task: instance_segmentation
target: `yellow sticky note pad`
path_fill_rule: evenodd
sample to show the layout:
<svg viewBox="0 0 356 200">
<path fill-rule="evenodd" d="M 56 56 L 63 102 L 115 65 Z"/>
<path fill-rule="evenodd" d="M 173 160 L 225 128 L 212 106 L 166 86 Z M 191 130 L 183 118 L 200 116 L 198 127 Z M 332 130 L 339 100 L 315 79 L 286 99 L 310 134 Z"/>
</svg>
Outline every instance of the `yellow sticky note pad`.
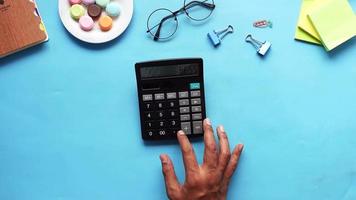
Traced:
<svg viewBox="0 0 356 200">
<path fill-rule="evenodd" d="M 319 45 L 321 45 L 321 42 L 308 34 L 308 33 L 298 27 L 297 28 L 295 35 L 295 39 L 311 43 Z"/>
<path fill-rule="evenodd" d="M 308 11 L 308 18 L 312 24 L 326 50 L 329 51 L 350 39 L 356 35 L 356 17 L 348 1 L 346 0 L 324 0 L 322 5 L 313 8 Z"/>
<path fill-rule="evenodd" d="M 320 41 L 318 34 L 309 20 L 307 16 L 310 10 L 314 8 L 317 8 L 324 4 L 325 0 L 303 0 L 301 13 L 300 16 L 298 23 L 298 27 L 305 31 L 306 32 L 319 41 Z"/>
<path fill-rule="evenodd" d="M 298 21 L 298 25 L 296 29 L 295 38 L 295 39 L 311 43 L 316 44 L 321 44 L 320 39 L 319 41 L 318 36 L 314 28 L 308 19 L 307 14 L 307 12 L 310 8 L 316 1 L 321 1 L 319 0 L 303 0 L 301 7 L 300 13 Z"/>
</svg>

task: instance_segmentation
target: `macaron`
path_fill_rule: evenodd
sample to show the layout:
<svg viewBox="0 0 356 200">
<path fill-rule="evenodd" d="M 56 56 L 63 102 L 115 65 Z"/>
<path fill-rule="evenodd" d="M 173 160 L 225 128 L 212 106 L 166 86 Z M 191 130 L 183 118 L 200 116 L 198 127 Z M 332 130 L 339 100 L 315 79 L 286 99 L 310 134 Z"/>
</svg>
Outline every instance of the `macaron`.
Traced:
<svg viewBox="0 0 356 200">
<path fill-rule="evenodd" d="M 96 0 L 96 4 L 102 7 L 103 8 L 105 8 L 107 5 L 108 4 L 110 3 L 110 0 Z"/>
<path fill-rule="evenodd" d="M 85 10 L 83 6 L 78 4 L 74 4 L 76 5 L 72 5 L 70 9 L 70 13 L 72 18 L 75 20 L 79 20 L 81 16 L 82 17 L 85 13 Z"/>
<path fill-rule="evenodd" d="M 83 1 L 81 0 L 69 0 L 69 2 L 71 5 L 78 4 L 79 4 Z"/>
<path fill-rule="evenodd" d="M 120 14 L 121 10 L 120 5 L 116 2 L 110 2 L 106 7 L 106 12 L 109 16 L 114 17 L 118 17 Z"/>
<path fill-rule="evenodd" d="M 82 0 L 82 3 L 88 6 L 89 5 L 96 3 L 95 2 L 95 0 Z"/>
<path fill-rule="evenodd" d="M 87 31 L 91 31 L 94 27 L 94 22 L 92 18 L 88 16 L 84 15 L 86 16 L 82 16 L 79 21 L 80 27 L 82 30 Z"/>
<path fill-rule="evenodd" d="M 109 31 L 112 27 L 113 21 L 111 17 L 107 16 L 104 16 L 100 17 L 99 21 L 99 25 L 102 31 Z"/>
<path fill-rule="evenodd" d="M 99 6 L 95 4 L 92 4 L 88 6 L 87 10 L 88 14 L 91 18 L 95 19 L 99 18 L 102 12 L 102 8 Z"/>
</svg>

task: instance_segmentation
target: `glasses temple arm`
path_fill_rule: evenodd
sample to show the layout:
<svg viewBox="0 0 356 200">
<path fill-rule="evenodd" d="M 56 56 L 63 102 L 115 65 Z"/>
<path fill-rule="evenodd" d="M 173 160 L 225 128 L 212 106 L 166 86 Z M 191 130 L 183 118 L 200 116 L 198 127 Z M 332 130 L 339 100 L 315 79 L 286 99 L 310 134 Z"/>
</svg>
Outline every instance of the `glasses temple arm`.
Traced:
<svg viewBox="0 0 356 200">
<path fill-rule="evenodd" d="M 172 15 L 169 15 L 163 18 L 160 22 L 160 23 L 149 29 L 147 32 L 151 31 L 152 29 L 158 26 L 158 28 L 154 36 L 154 39 L 155 41 L 159 39 L 161 28 L 163 23 L 167 20 L 173 17 L 175 18 L 175 21 L 176 19 L 177 21 L 176 16 L 175 14 L 170 14 Z"/>
<path fill-rule="evenodd" d="M 207 3 L 199 1 L 191 1 L 191 2 L 187 4 L 184 8 L 186 10 L 193 7 L 197 5 L 200 5 L 208 9 L 213 9 L 215 8 L 215 4 Z"/>
</svg>

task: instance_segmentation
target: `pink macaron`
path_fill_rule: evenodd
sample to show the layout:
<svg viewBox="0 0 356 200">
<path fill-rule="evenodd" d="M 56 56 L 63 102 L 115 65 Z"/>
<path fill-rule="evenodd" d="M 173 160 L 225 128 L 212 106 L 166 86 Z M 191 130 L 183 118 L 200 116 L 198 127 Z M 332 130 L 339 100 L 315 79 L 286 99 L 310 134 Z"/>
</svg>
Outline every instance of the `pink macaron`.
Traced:
<svg viewBox="0 0 356 200">
<path fill-rule="evenodd" d="M 81 0 L 69 0 L 69 2 L 71 5 L 78 4 L 79 4 L 83 1 Z"/>
<path fill-rule="evenodd" d="M 82 16 L 79 20 L 80 28 L 85 31 L 91 31 L 94 27 L 94 22 L 92 18 L 88 16 Z"/>
<path fill-rule="evenodd" d="M 95 0 L 82 0 L 83 4 L 87 5 L 87 6 L 95 3 Z"/>
</svg>

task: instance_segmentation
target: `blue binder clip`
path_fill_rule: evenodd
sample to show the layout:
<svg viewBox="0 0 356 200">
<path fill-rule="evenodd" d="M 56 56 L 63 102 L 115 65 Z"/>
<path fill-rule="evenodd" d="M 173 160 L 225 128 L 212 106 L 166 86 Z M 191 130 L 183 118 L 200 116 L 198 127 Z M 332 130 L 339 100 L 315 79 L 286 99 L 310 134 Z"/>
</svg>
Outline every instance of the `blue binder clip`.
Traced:
<svg viewBox="0 0 356 200">
<path fill-rule="evenodd" d="M 258 54 L 262 56 L 263 56 L 268 52 L 271 47 L 272 44 L 271 43 L 267 41 L 263 42 L 261 42 L 255 39 L 250 35 L 252 34 L 249 34 L 245 39 L 245 41 L 252 44 L 256 49 Z"/>
<path fill-rule="evenodd" d="M 225 29 L 220 31 L 216 31 L 214 30 L 210 32 L 207 34 L 209 39 L 210 39 L 211 43 L 216 47 L 221 44 L 222 39 L 228 34 L 233 32 L 234 31 L 232 26 L 230 25 Z"/>
</svg>

